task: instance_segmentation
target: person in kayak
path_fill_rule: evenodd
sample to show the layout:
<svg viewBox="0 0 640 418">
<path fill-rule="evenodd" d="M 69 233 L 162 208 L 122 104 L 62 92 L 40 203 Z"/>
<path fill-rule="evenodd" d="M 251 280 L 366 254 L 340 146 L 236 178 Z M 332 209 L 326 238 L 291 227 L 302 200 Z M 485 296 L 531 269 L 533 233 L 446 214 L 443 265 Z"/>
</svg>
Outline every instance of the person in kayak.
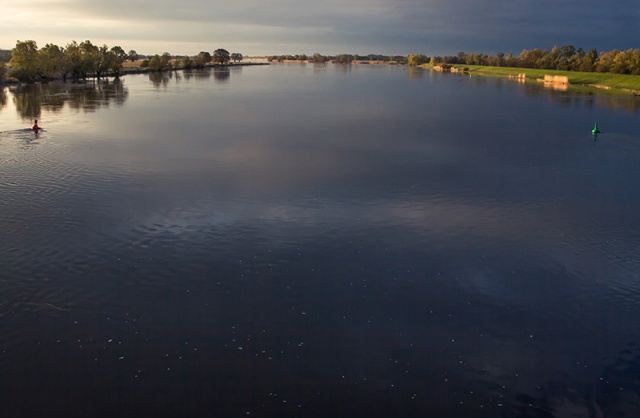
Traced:
<svg viewBox="0 0 640 418">
<path fill-rule="evenodd" d="M 37 131 L 41 129 L 38 125 L 38 123 L 37 118 L 35 121 L 34 119 L 34 124 L 32 128 L 33 130 L 37 132 Z"/>
</svg>

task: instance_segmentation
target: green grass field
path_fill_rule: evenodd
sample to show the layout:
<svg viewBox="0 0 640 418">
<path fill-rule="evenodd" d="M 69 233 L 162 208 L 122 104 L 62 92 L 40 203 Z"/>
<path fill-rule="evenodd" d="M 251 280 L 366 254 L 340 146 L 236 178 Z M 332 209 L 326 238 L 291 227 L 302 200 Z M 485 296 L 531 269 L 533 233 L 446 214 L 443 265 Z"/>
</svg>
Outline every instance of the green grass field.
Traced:
<svg viewBox="0 0 640 418">
<path fill-rule="evenodd" d="M 556 75 L 567 76 L 571 85 L 576 86 L 580 85 L 611 88 L 619 92 L 630 94 L 631 92 L 640 93 L 640 76 L 636 75 L 626 75 L 606 73 L 595 73 L 570 71 L 548 70 L 521 68 L 480 66 L 474 65 L 454 65 L 454 67 L 463 68 L 468 68 L 470 74 L 490 76 L 502 76 L 509 77 L 524 73 L 528 79 L 537 79 L 542 78 L 546 75 Z"/>
</svg>

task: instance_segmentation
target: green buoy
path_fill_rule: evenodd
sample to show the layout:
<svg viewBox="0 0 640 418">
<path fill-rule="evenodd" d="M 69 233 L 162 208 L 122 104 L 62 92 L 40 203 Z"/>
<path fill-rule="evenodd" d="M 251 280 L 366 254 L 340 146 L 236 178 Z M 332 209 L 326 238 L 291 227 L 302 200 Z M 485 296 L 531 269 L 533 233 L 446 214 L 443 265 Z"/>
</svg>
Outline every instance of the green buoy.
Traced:
<svg viewBox="0 0 640 418">
<path fill-rule="evenodd" d="M 592 131 L 593 134 L 597 134 L 601 132 L 600 131 L 598 128 L 598 123 L 595 123 L 595 125 Z"/>
</svg>

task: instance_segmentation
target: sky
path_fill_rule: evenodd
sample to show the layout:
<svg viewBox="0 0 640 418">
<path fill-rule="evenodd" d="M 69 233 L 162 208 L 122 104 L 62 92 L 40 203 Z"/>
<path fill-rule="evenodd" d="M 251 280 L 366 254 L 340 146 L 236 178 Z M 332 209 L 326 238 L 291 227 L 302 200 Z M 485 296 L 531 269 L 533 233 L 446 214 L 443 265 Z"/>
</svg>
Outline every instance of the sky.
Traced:
<svg viewBox="0 0 640 418">
<path fill-rule="evenodd" d="M 222 48 L 248 56 L 284 54 L 362 54 L 406 55 L 414 52 L 429 55 L 455 55 L 460 51 L 493 54 L 501 52 L 518 54 L 523 49 L 543 48 L 565 45 L 605 51 L 616 49 L 640 48 L 640 1 L 634 0 L 231 0 L 224 1 L 205 0 L 0 0 L 2 15 L 0 30 L 0 49 L 12 49 L 18 40 L 35 40 L 39 48 L 48 43 L 64 46 L 71 41 L 89 40 L 96 45 L 121 46 L 125 51 L 134 50 L 141 54 L 170 53 L 176 55 L 190 55 Z"/>
</svg>

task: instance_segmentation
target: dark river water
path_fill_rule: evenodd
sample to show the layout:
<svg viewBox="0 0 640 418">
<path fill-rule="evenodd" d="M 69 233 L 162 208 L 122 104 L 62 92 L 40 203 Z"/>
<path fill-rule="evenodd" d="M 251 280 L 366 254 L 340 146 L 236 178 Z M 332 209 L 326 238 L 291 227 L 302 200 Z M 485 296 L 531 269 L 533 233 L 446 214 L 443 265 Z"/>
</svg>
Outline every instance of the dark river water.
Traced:
<svg viewBox="0 0 640 418">
<path fill-rule="evenodd" d="M 594 95 L 588 90 L 553 91 L 535 83 L 434 73 L 395 66 L 279 65 L 156 75 L 129 75 L 118 81 L 4 87 L 0 100 L 0 414 L 4 417 L 604 417 L 640 417 L 640 99 Z M 36 135 L 28 129 L 35 117 L 45 130 Z M 597 122 L 602 133 L 595 138 L 590 131 Z"/>
</svg>

